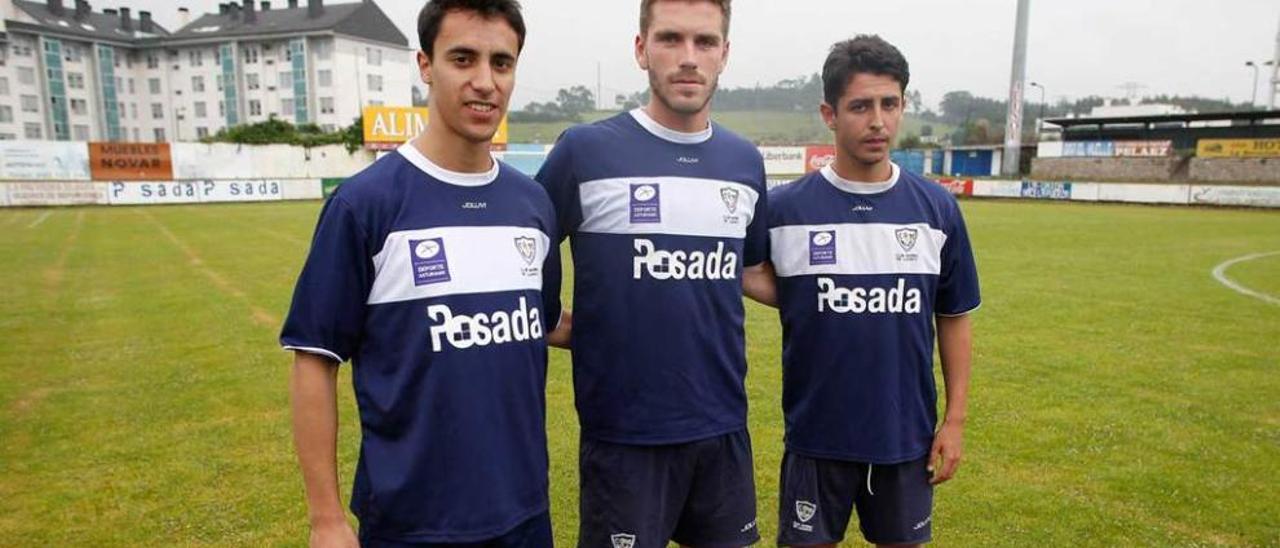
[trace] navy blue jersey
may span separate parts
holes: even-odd
[[[777,274],[778,301],[783,332],[783,396],[788,450],[813,457],[885,464],[911,461],[929,452],[936,424],[936,390],[933,371],[934,315],[963,315],[980,305],[977,273],[965,225],[957,202],[944,188],[894,165],[891,181],[875,185],[856,184],[840,179],[830,167],[771,191],[769,217],[771,258]]]
[[[488,174],[464,174],[443,170],[407,144],[345,182],[325,205],[280,338],[284,347],[350,361],[363,435],[350,508],[360,517],[362,535],[405,542],[471,542],[492,538],[549,508],[545,421],[546,335],[559,321],[558,295],[559,279],[558,239],[552,206],[540,185],[498,161]]]
[[[563,234],[570,237],[574,266],[574,322],[572,337],[576,404],[584,436],[598,440],[630,444],[654,445],[697,440],[742,429],[746,422],[744,319],[741,284],[742,269],[767,259],[766,198],[763,161],[756,147],[714,123],[698,134],[678,133],[658,125],[640,109],[566,131],[537,176],[552,197]]]

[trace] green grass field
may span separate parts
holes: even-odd
[[[957,479],[938,490],[934,540],[940,546],[1171,545],[1280,545],[1280,481],[1280,307],[1237,294],[1209,276],[1215,265],[1241,255],[1280,250],[1280,212],[987,201],[964,202],[982,277],[985,304],[976,317],[976,357],[964,463]],[[306,511],[290,438],[286,383],[290,359],[274,342],[320,203],[0,211],[0,448],[0,546],[303,545],[306,538]],[[781,450],[779,331],[774,314],[752,304],[748,319],[750,422],[755,446],[761,529],[768,547],[776,530],[776,483]],[[572,547],[577,524],[576,454],[577,430],[567,353],[555,351],[548,385],[553,511],[558,544]],[[341,389],[340,469],[346,498],[356,457],[358,428],[347,371]],[[1228,273],[1236,282],[1280,296],[1280,255],[1234,266]]]
[[[779,111],[717,111],[713,113],[713,120],[755,143],[770,145],[815,144],[832,142],[832,133],[822,122],[816,106],[810,111],[797,112]],[[510,123],[509,142],[552,144],[563,131],[574,124],[569,122],[554,122],[550,123]],[[925,122],[914,116],[908,114],[899,130],[899,136],[920,135]],[[583,121],[588,123],[615,115],[617,111],[596,111],[584,115]],[[936,135],[948,134],[954,131],[954,127],[941,124],[931,124]]]

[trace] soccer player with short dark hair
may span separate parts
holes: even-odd
[[[834,45],[823,68],[824,98],[820,114],[836,135],[836,161],[828,167],[770,192],[769,223],[773,280],[768,269],[747,279],[748,296],[779,307],[783,333],[783,398],[787,445],[781,470],[779,544],[794,546],[832,545],[841,542],[855,507],[865,540],[880,545],[913,545],[930,541],[932,528],[932,486],[952,478],[961,459],[971,355],[971,313],[980,305],[978,279],[966,227],[956,200],[944,188],[892,163],[889,152],[902,119],[904,94],[909,80],[908,64],[898,49],[876,36],[862,36]],[[946,391],[946,414],[940,428],[937,423],[933,361],[935,328]]]
[[[490,144],[510,101],[525,30],[519,4],[513,0],[431,0],[420,12],[418,63],[421,78],[429,87],[430,122],[423,133],[345,182],[323,208],[281,337],[282,346],[296,352],[291,382],[295,442],[306,486],[313,546],[448,546],[551,547],[545,414],[547,342],[563,344],[568,335],[555,329],[560,318],[558,237],[553,206],[541,185],[490,156]],[[350,359],[361,428],[361,447],[350,506],[360,521],[358,538],[339,505],[335,451],[337,436],[336,377],[339,363]]]
[[[665,547],[669,540],[693,546],[744,546],[758,541],[751,445],[746,426],[744,319],[741,273],[766,259],[764,168],[760,152],[750,143],[710,120],[710,102],[728,58],[729,0],[643,0],[635,54],[638,63],[649,75],[651,98],[646,106],[596,123],[574,127],[563,134],[537,177],[553,198],[564,235],[571,239],[575,276],[573,346],[575,396],[582,432],[580,455],[581,519],[579,546],[626,548]]]

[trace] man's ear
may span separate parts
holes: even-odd
[[[823,120],[826,125],[830,130],[835,131],[836,127],[836,109],[827,103],[824,102],[818,107]]]

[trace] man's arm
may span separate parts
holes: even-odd
[[[552,332],[547,335],[546,339],[549,346],[567,349],[571,349],[572,312],[568,309],[562,309],[559,322]]]
[[[933,475],[931,483],[936,485],[951,479],[959,467],[963,453],[963,434],[967,411],[967,397],[971,368],[972,328],[971,319],[968,314],[956,317],[936,316],[936,323],[946,396],[944,421],[935,436],[930,458],[929,468]]]
[[[743,275],[743,291],[746,296],[762,304],[777,308],[776,283],[775,272],[770,262],[767,261],[758,265],[745,268]]]
[[[305,485],[311,530],[310,547],[357,547],[359,543],[345,515],[339,497],[336,455],[338,420],[336,393],[338,364],[330,359],[300,351],[295,353],[294,365],[291,373],[290,386],[294,440]]]

